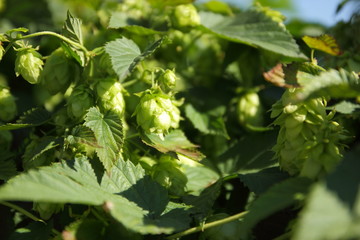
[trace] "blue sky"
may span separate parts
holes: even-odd
[[[350,16],[352,11],[351,6],[347,6],[338,14],[336,14],[336,9],[338,5],[342,0],[292,0],[296,12],[292,13],[283,13],[290,19],[296,17],[308,21],[320,23],[325,25],[330,26],[334,24],[340,20],[348,20]],[[252,2],[251,0],[222,0],[230,3],[239,5],[246,8],[250,6]],[[203,0],[201,1],[207,1]]]

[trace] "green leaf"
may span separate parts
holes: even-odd
[[[72,138],[78,143],[80,143],[88,145],[94,147],[100,148],[101,146],[98,145],[96,138],[93,131],[89,128],[83,125],[77,125],[79,126],[75,126],[72,131],[72,135],[69,135],[67,138],[70,143]]]
[[[12,201],[35,201],[55,203],[74,203],[79,204],[102,205],[103,203],[112,204],[117,210],[118,220],[127,227],[134,230],[142,229],[143,225],[143,210],[135,204],[120,196],[112,194],[102,189],[98,183],[96,176],[90,164],[86,158],[78,158],[73,162],[66,162],[53,164],[52,166],[39,168],[38,170],[30,170],[10,180],[4,185],[0,187],[0,199]]]
[[[206,188],[201,192],[199,196],[188,195],[183,198],[185,203],[189,205],[193,206],[192,212],[203,215],[203,216],[207,216],[210,211],[211,211],[215,201],[219,196],[221,191],[222,183],[224,183],[220,180],[219,180]]]
[[[151,214],[157,217],[163,212],[168,202],[167,192],[165,188],[164,188],[154,181],[149,178],[149,176],[145,176],[144,169],[139,165],[136,166],[129,161],[118,161],[117,165],[113,167],[109,175],[104,175],[101,183],[101,187],[107,191],[112,193],[116,193],[121,195],[133,202]]]
[[[276,131],[269,131],[267,132],[259,133],[255,133],[244,137],[233,145],[228,148],[224,153],[217,157],[216,162],[219,169],[223,175],[227,175],[237,173],[244,173],[258,171],[262,169],[267,168],[276,164],[275,160],[273,158],[273,151],[271,150],[273,146],[276,142]]]
[[[206,134],[217,135],[221,135],[225,137],[225,138],[229,138],[224,121],[222,117],[223,116],[213,116],[207,113],[201,113],[194,108],[191,104],[187,104],[185,107],[185,113],[187,118],[191,121],[195,128],[199,130],[201,132]]]
[[[7,180],[16,175],[17,173],[16,165],[13,156],[8,152],[2,151],[0,157],[0,180]]]
[[[305,55],[301,53],[301,51],[289,32],[283,27],[264,14],[256,11],[246,11],[233,16],[228,16],[228,17],[213,13],[205,12],[200,13],[202,25],[209,31],[227,40],[265,49],[278,54],[296,59],[306,59]]]
[[[82,218],[67,226],[65,230],[62,233],[63,237],[65,234],[67,238],[63,240],[74,239],[79,239],[96,240],[104,238],[103,233],[104,226],[104,222],[103,222],[99,220],[87,218]]]
[[[131,161],[118,161],[117,165],[115,165],[109,175],[104,175],[100,186],[107,191],[122,196],[135,203],[144,210],[145,215],[144,220],[144,227],[139,229],[140,232],[145,233],[159,234],[164,233],[173,233],[171,232],[182,230],[188,227],[190,220],[186,211],[183,207],[179,208],[168,208],[169,201],[167,191],[166,189],[154,181],[148,176],[147,177],[140,165],[135,166]],[[120,221],[122,216],[118,214],[118,210],[109,208],[110,212],[114,218]]]
[[[121,29],[128,31],[137,35],[144,36],[148,35],[161,34],[161,32],[148,28],[147,28],[143,26],[137,25],[137,23],[131,21],[131,15],[130,17],[127,13],[121,12],[116,12],[111,15],[108,28]]]
[[[290,176],[286,173],[282,171],[277,167],[271,167],[273,168],[268,168],[255,173],[241,174],[239,174],[239,179],[248,187],[250,191],[255,193],[255,194],[259,195],[263,193],[270,187],[276,183],[277,183],[284,180]]]
[[[82,23],[80,19],[76,18],[73,17],[69,11],[67,13],[67,18],[63,26],[62,31],[62,35],[79,44],[83,45],[83,39],[82,35],[81,28]],[[81,66],[85,66],[88,61],[87,57],[83,51],[77,47],[64,42],[62,44],[67,51],[78,61]]]
[[[329,71],[323,72],[318,76],[314,76],[310,74],[301,72],[298,73],[298,81],[302,87],[303,91],[299,92],[296,100],[302,101],[307,99],[311,97],[319,97],[324,96],[336,98],[350,98],[358,96],[360,92],[360,85],[359,76],[352,72],[348,72],[343,69],[338,70],[330,69]]]
[[[25,151],[25,153],[23,157],[23,166],[26,170],[34,166],[38,166],[43,164],[40,161],[38,164],[37,160],[40,159],[38,158],[48,151],[58,146],[62,143],[62,139],[51,136],[45,136],[38,140],[36,145],[35,147],[30,149],[30,151]]]
[[[199,161],[204,158],[203,154],[197,150],[198,146],[190,142],[186,137],[184,133],[180,130],[174,130],[168,133],[163,140],[156,134],[145,134],[143,141],[146,144],[156,149],[161,152],[166,153],[172,152],[181,154],[193,160]]]
[[[360,233],[359,228],[360,220],[360,176],[358,170],[360,168],[359,155],[360,151],[357,149],[346,154],[344,159],[334,172],[332,172],[325,180],[318,183],[312,188],[304,208],[301,212],[299,219],[295,227],[294,239],[307,239],[311,240],[324,239],[360,239]]]
[[[336,41],[332,36],[325,34],[324,34],[317,37],[304,36],[302,39],[310,48],[319,50],[327,53],[331,55],[336,56],[341,55],[342,53],[339,46]]]
[[[350,114],[354,112],[355,110],[360,108],[360,105],[358,104],[353,103],[348,101],[341,101],[341,102],[334,105],[335,106],[328,107],[328,109],[334,109],[334,110],[343,114]]]
[[[30,110],[29,110],[22,115],[16,122],[17,123],[10,123],[5,125],[1,125],[0,127],[0,131],[3,130],[13,130],[23,128],[38,126],[43,124],[50,120],[51,116],[49,112],[42,108],[34,108]]]
[[[258,222],[275,213],[280,210],[287,208],[296,203],[304,198],[308,191],[311,184],[310,180],[306,178],[290,178],[275,185],[270,188],[263,194],[258,197],[250,206],[248,212],[243,219],[242,230],[249,234],[251,230]]]
[[[100,160],[104,164],[105,169],[109,171],[120,155],[120,152],[124,141],[123,128],[122,122],[118,115],[115,112],[109,111],[104,115],[95,107],[91,107],[86,115],[84,125],[90,128],[94,132],[97,142],[100,147],[96,149],[97,154]]]
[[[112,66],[114,70],[117,74],[120,80],[122,80],[134,69],[138,62],[142,61],[146,57],[152,54],[162,43],[163,39],[158,40],[146,48],[142,54],[136,43],[129,39],[125,38],[121,38],[107,43],[105,46],[105,51],[110,55],[111,59]]]

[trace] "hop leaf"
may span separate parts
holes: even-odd
[[[17,55],[15,63],[15,68],[16,76],[17,76],[21,75],[25,80],[32,84],[36,84],[39,83],[40,78],[39,77],[43,68],[44,63],[43,63],[41,55],[33,49],[24,49],[26,50],[21,50],[17,52]]]

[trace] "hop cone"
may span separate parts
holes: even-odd
[[[197,10],[194,5],[190,4],[184,4],[176,6],[171,16],[170,16],[173,27],[178,29],[182,29],[196,26],[200,24],[200,18],[198,14]]]
[[[255,92],[247,92],[239,98],[237,105],[237,111],[239,123],[244,126],[262,126],[263,124],[263,116],[264,110],[261,104],[260,99],[257,93]]]
[[[135,112],[138,125],[142,127],[145,132],[150,133],[155,133],[161,136],[165,133],[167,133],[170,128],[178,128],[180,119],[180,111],[171,99],[167,95],[160,93],[152,93],[148,91],[144,92],[136,109]]]
[[[277,103],[273,105],[272,113],[272,117],[277,117],[273,124],[280,126],[280,130],[278,136],[277,143],[273,149],[280,162],[281,168],[293,175],[299,175],[314,178],[319,177],[331,171],[342,158],[341,152],[344,148],[340,141],[345,138],[342,127],[336,122],[332,120],[333,113],[326,114],[326,101],[321,98],[311,99],[301,103],[291,103],[294,94],[302,89],[288,89]]]
[[[15,116],[17,112],[17,107],[15,101],[15,99],[11,94],[9,90],[9,89],[0,87],[0,120],[7,122],[8,121],[12,120]]]
[[[165,155],[160,158],[158,163],[152,166],[152,175],[153,179],[163,186],[168,189],[170,194],[180,196],[185,193],[185,188],[187,181],[187,177],[182,171],[180,167],[177,163],[178,160],[166,155]]]
[[[69,86],[71,82],[75,82],[79,76],[79,71],[78,67],[75,62],[70,59],[68,59],[65,53],[61,47],[52,53],[46,61],[43,71],[41,75],[41,80],[44,87],[48,90],[50,94],[54,95],[60,92],[65,92]]]
[[[78,119],[85,115],[86,111],[91,107],[94,105],[94,100],[91,89],[90,89],[84,85],[79,85],[75,87],[68,100],[67,107],[68,115],[72,117],[73,118]]]
[[[32,84],[36,84],[39,83],[40,78],[39,78],[43,68],[42,67],[44,64],[41,58],[41,55],[33,49],[26,49],[17,52],[17,56],[15,62],[15,68],[16,76],[17,76],[21,75],[25,80]]]
[[[99,106],[101,110],[105,112],[110,110],[114,111],[118,114],[121,119],[125,112],[125,103],[123,95],[123,89],[121,85],[116,79],[111,78],[107,78],[105,79],[101,79],[97,84],[95,88],[98,98],[98,106]]]

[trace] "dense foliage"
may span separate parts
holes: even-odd
[[[188,0],[82,0],[70,1],[64,0],[34,1],[0,1],[2,14],[0,32],[0,213],[1,239],[87,239],[200,239],[218,240],[255,239],[360,239],[360,163],[359,159],[360,57],[360,16],[355,13],[348,22],[341,22],[330,28],[299,21],[287,22],[281,13],[258,3],[246,11],[219,1],[198,3]]]

